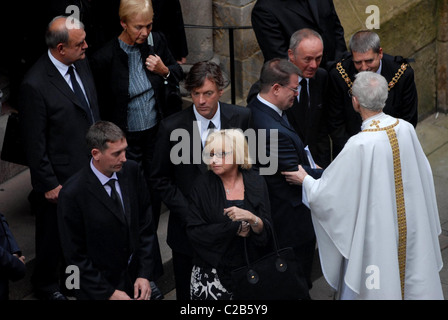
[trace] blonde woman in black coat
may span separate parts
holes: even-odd
[[[257,172],[252,170],[249,161],[247,142],[241,130],[233,129],[212,132],[208,137],[203,154],[204,161],[209,164],[209,171],[197,179],[190,194],[190,214],[187,225],[187,232],[194,250],[193,267],[191,281],[191,300],[231,300],[233,287],[230,275],[231,271],[245,264],[243,238],[247,239],[248,250],[250,259],[255,259],[260,257],[271,236],[271,232],[265,220],[270,220],[270,207],[267,187],[263,179]]]

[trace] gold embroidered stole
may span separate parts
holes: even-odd
[[[407,232],[406,217],[404,197],[400,154],[397,136],[394,127],[399,123],[398,119],[395,124],[382,128],[378,128],[379,121],[374,120],[371,125],[378,127],[375,129],[366,129],[362,131],[365,132],[386,131],[389,139],[393,154],[394,171],[396,202],[397,210],[398,232],[399,236],[398,241],[398,254],[401,289],[402,297],[404,300],[405,273],[406,259],[406,252]]]

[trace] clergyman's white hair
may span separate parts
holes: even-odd
[[[358,73],[352,87],[352,95],[356,97],[363,108],[373,111],[379,112],[384,108],[388,95],[388,84],[385,78],[381,75],[373,72],[367,71],[362,72]]]

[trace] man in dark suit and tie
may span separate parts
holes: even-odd
[[[414,76],[414,71],[408,61],[400,56],[392,56],[383,52],[378,34],[370,30],[360,30],[351,37],[349,45],[351,54],[334,65],[329,72],[330,81],[328,110],[329,114],[329,128],[333,143],[333,157],[337,156],[349,138],[360,131],[362,122],[360,115],[352,107],[351,87],[357,73],[363,71],[370,71],[378,73],[385,77],[389,84],[389,94],[383,112],[394,117],[405,120],[416,126],[418,121],[418,96]]]
[[[322,169],[311,167],[304,149],[304,145],[298,135],[288,122],[285,111],[292,106],[297,95],[299,86],[298,77],[300,70],[292,63],[284,59],[277,58],[266,62],[262,69],[260,79],[261,90],[257,97],[250,102],[247,107],[252,111],[253,127],[258,134],[257,138],[261,139],[260,130],[266,130],[266,150],[257,150],[257,156],[264,153],[273,157],[273,153],[277,152],[278,162],[278,167],[273,174],[264,175],[269,191],[274,227],[279,241],[279,245],[283,247],[293,247],[302,273],[306,276],[310,288],[311,284],[310,277],[315,248],[315,235],[309,210],[302,202],[302,191],[299,186],[288,184],[281,172],[297,170],[299,163],[312,177],[320,177]],[[257,157],[257,165],[261,170],[262,165]],[[277,134],[277,139],[270,139],[273,134]],[[258,146],[265,141],[257,141]]]
[[[151,175],[151,183],[158,192],[170,211],[168,227],[167,243],[172,248],[177,300],[190,300],[190,284],[193,252],[186,233],[186,218],[188,214],[188,205],[187,196],[196,178],[207,170],[207,166],[202,160],[202,150],[210,128],[220,129],[239,128],[244,131],[250,127],[250,111],[246,108],[219,102],[219,100],[223,93],[224,83],[222,73],[218,65],[212,62],[198,62],[191,69],[185,80],[185,87],[191,94],[193,105],[163,120],[160,125],[155,148],[154,161],[154,168]]]
[[[36,263],[32,281],[36,296],[41,299],[65,299],[58,284],[60,264],[62,258],[56,217],[58,194],[66,180],[83,166],[89,157],[85,141],[85,135],[88,129],[99,117],[96,91],[85,53],[88,46],[85,40],[86,35],[81,22],[71,17],[56,17],[50,22],[46,34],[47,50],[27,73],[21,85],[19,100],[19,110],[27,160],[30,170],[32,186],[31,204],[36,216]]]
[[[287,58],[287,52],[291,35],[298,30],[304,28],[309,28],[314,30],[321,34],[324,44],[324,55],[322,61],[322,67],[326,68],[328,62],[338,60],[341,55],[347,50],[344,37],[344,31],[337,14],[332,0],[257,0],[251,13],[252,25],[258,42],[264,56],[265,61],[278,57]]]
[[[123,131],[113,123],[99,120],[88,131],[86,140],[92,156],[90,166],[84,168],[69,179],[60,192],[58,208],[58,219],[62,246],[67,264],[78,267],[80,276],[79,288],[75,288],[78,299],[106,300],[128,300],[132,299],[149,300],[151,296],[150,282],[154,269],[154,260],[152,252],[155,248],[155,228],[153,222],[149,194],[145,180],[138,164],[133,161],[126,161],[126,154],[127,143]]]
[[[331,144],[328,131],[327,114],[327,106],[328,72],[324,69],[319,67],[321,63],[323,55],[323,43],[322,38],[316,31],[307,28],[296,31],[291,37],[288,52],[288,59],[300,69],[298,95],[294,102],[292,107],[286,110],[286,114],[289,122],[295,130],[304,144],[309,147],[310,152],[314,160],[320,167],[325,168],[331,163]],[[247,100],[249,102],[255,98],[260,89],[260,83],[258,80],[251,88]]]

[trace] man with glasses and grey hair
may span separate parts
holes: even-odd
[[[373,299],[377,300],[414,299],[444,299],[439,274],[442,267],[442,260],[438,237],[441,231],[432,171],[412,125],[406,121],[387,115],[382,111],[388,96],[388,83],[384,77],[373,72],[365,71],[357,74],[352,90],[352,106],[362,119],[361,132],[351,137],[339,155],[325,171],[320,179],[313,179],[300,165],[298,171],[283,173],[289,183],[302,185],[304,203],[309,206],[318,243],[323,273],[328,283],[336,290],[340,299]]]
[[[380,44],[380,38],[375,32],[368,30],[362,30],[357,32],[350,38],[349,47],[351,55],[334,65],[329,73],[330,78],[329,93],[329,128],[333,144],[333,157],[337,156],[349,138],[360,131],[361,117],[353,110],[351,100],[351,89],[356,73],[363,71],[371,71],[382,75],[388,83],[389,94],[383,112],[389,115],[408,121],[415,127],[418,121],[418,99],[416,87],[414,80],[414,72],[408,61],[402,57],[385,54]]]
[[[331,143],[329,137],[327,119],[327,102],[328,72],[324,69],[320,67],[323,58],[324,44],[321,35],[317,32],[308,28],[303,28],[293,33],[290,39],[289,49],[287,51],[289,61],[299,68],[299,80],[298,95],[294,101],[293,106],[286,110],[288,120],[303,142],[309,149],[315,163],[324,168],[330,164],[331,160]],[[260,81],[256,81],[252,86],[248,94],[247,101],[248,103],[255,98],[260,89]]]

